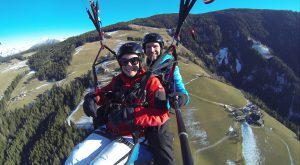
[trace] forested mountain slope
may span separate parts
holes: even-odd
[[[299,63],[300,59],[300,37],[299,27],[300,17],[300,12],[265,10],[233,9],[196,15],[190,15],[187,19],[186,23],[181,32],[181,43],[190,50],[197,56],[202,59],[208,68],[236,86],[256,96],[265,102],[266,104],[281,121],[292,121],[298,125],[300,120],[300,89],[299,85],[300,69]],[[176,24],[177,15],[172,15],[164,14],[131,21],[136,24],[155,27],[174,28]],[[196,35],[194,40],[190,34],[192,28]]]

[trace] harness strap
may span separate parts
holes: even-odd
[[[112,140],[113,141],[120,142],[126,144],[128,147],[133,148],[134,144],[134,143],[121,136],[121,137],[114,138],[108,134],[107,133],[105,128],[101,127],[92,132],[97,134],[105,137]]]
[[[117,75],[115,84],[112,88],[112,93],[114,93],[117,101],[126,102],[124,103],[133,107],[143,106],[147,106],[148,104],[145,98],[146,92],[141,90],[141,88],[142,84],[147,83],[146,80],[145,75],[143,75],[139,82],[138,82],[134,85],[132,87],[129,91],[126,91],[122,88],[124,84],[124,83],[119,75],[118,77]],[[136,99],[140,100],[137,103]]]
[[[123,143],[132,149],[134,145],[132,142],[128,140],[123,137],[119,137],[114,140],[115,141],[122,143]]]
[[[128,157],[131,152],[131,150],[127,153],[121,158],[116,162],[115,161],[114,165],[120,164],[119,163],[127,157]]]
[[[97,134],[103,136],[109,139],[112,139],[112,141],[113,143],[113,141],[122,143],[126,145],[131,149],[133,148],[134,146],[133,142],[132,142],[128,140],[123,137],[118,137],[114,139],[113,140],[112,137],[111,136],[107,134],[105,130],[106,130],[105,128],[101,127],[92,132]],[[113,164],[116,165],[126,158],[131,152],[131,150],[128,153],[127,153],[115,163]]]
[[[120,138],[115,139],[115,141],[123,143],[128,146],[131,148],[129,149],[132,149],[134,146],[134,144],[126,139],[122,137],[118,137]],[[128,157],[132,150],[128,151],[130,152],[128,152],[116,162],[115,161],[114,165],[120,164],[119,163],[127,157]]]

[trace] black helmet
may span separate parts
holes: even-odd
[[[164,43],[163,39],[161,35],[157,33],[150,33],[146,35],[145,36],[143,40],[143,48],[145,51],[145,47],[147,43],[154,42],[158,42],[160,45],[161,49],[163,49]]]
[[[143,50],[140,44],[139,44],[135,42],[129,42],[124,44],[119,48],[117,55],[117,59],[119,59],[125,54],[133,53],[138,55],[140,58],[143,53]]]

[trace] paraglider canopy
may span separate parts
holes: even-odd
[[[206,4],[209,4],[213,2],[215,0],[204,0],[205,5]]]

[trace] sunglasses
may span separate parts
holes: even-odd
[[[123,66],[127,66],[129,63],[130,61],[131,65],[135,65],[139,64],[140,60],[140,58],[138,57],[134,57],[129,59],[121,58],[119,61],[119,63]]]

